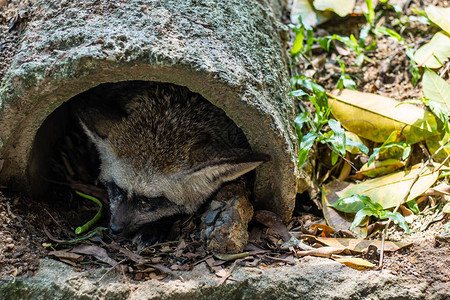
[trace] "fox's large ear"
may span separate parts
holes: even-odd
[[[266,154],[253,153],[240,157],[222,159],[206,163],[187,171],[180,175],[181,178],[176,179],[178,187],[180,188],[187,199],[185,197],[184,201],[189,201],[193,205],[199,205],[213,193],[219,189],[224,182],[231,181],[254,169],[263,163],[270,160],[270,156]]]
[[[107,146],[107,142],[106,138],[107,134],[108,133],[104,132],[99,133],[94,127],[90,126],[86,123],[80,118],[79,117],[79,122],[83,130],[88,137],[91,142],[96,146],[100,153],[101,153],[106,150],[107,152],[110,149],[108,145]]]
[[[110,102],[96,99],[91,99],[87,98],[77,99],[73,107],[73,110],[84,132],[95,146],[99,152],[102,162],[110,161],[114,159],[115,155],[108,140],[108,137],[112,129],[120,123],[125,115],[125,113]]]
[[[115,107],[112,103],[95,103],[95,105],[82,105],[85,103],[81,102],[79,106],[76,108],[75,113],[79,120],[84,130],[90,137],[94,135],[104,139],[109,135],[109,133],[114,126],[122,121],[125,116],[126,118],[126,113],[119,108]]]

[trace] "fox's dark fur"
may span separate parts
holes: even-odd
[[[111,217],[110,224],[112,232],[124,238],[139,231],[141,236],[151,223],[164,217],[182,213],[193,213],[225,182],[233,180],[250,171],[269,159],[268,155],[252,153],[243,133],[222,111],[197,94],[190,92],[187,88],[164,83],[134,83],[113,88],[107,93],[101,95],[87,94],[76,103],[76,111],[84,131],[97,148],[101,162],[99,179],[107,188],[110,204]],[[137,239],[141,242],[145,242],[140,235]]]

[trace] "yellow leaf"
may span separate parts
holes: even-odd
[[[404,166],[404,163],[398,160],[394,159],[385,159],[387,160],[380,161],[376,161],[372,162],[369,166],[367,163],[362,166],[359,172],[363,175],[367,177],[375,177],[387,174],[392,172],[395,170],[400,168]]]
[[[412,181],[419,172],[422,164],[417,164],[411,169],[390,174],[380,177],[368,180],[358,184],[351,184],[343,190],[335,193],[342,198],[351,196],[354,194],[370,197],[373,202],[377,202],[385,209],[395,207],[399,201],[404,198],[410,187]],[[407,199],[406,202],[412,200],[421,195],[432,185],[436,182],[439,172],[433,172],[427,169],[426,169],[413,186]]]
[[[432,136],[426,139],[426,143],[427,147],[430,152],[430,154],[434,154],[449,138],[450,140],[450,135],[446,132],[442,138],[438,135]],[[433,160],[436,162],[443,162],[450,154],[450,143],[449,143],[439,152],[435,155]],[[449,165],[449,162],[447,162],[447,165]]]
[[[421,141],[430,136],[437,134],[437,125],[435,117],[431,113],[411,104],[402,104],[390,98],[373,94],[344,89],[345,90],[336,90],[332,92],[329,99],[329,103],[333,115],[342,125],[347,130],[355,133],[359,136],[375,142],[384,142],[393,131],[401,131],[406,137],[406,141],[412,144]]]
[[[375,240],[369,240],[349,238],[336,238],[316,237],[315,239],[321,243],[322,243],[329,247],[336,248],[344,248],[352,251],[361,253],[367,251],[368,247],[372,245],[380,249],[381,247],[381,241]],[[384,251],[391,252],[396,251],[402,248],[411,244],[412,243],[397,242],[385,241]]]
[[[325,257],[330,258],[333,254],[337,254],[341,253],[346,249],[342,248],[326,247],[322,247],[317,249],[302,251],[296,251],[295,254],[297,257],[306,256],[310,256]]]
[[[446,213],[450,214],[450,202],[446,204],[443,209],[443,212]]]
[[[353,132],[345,131],[345,136],[347,141],[350,140],[354,142],[359,142],[363,144],[364,144],[360,137],[354,133]],[[355,146],[351,146],[346,143],[345,147],[346,151],[351,153],[352,154],[360,154],[362,153],[360,149],[359,148]]]
[[[343,264],[349,267],[360,270],[364,270],[369,269],[375,267],[375,264],[361,258],[347,257],[343,258],[335,258],[334,260]]]
[[[440,31],[434,35],[430,42],[422,46],[416,51],[414,55],[414,59],[419,66],[425,66],[429,68],[440,68],[448,59],[450,55],[450,38],[444,31]]]
[[[333,12],[320,12],[314,9],[311,4],[309,0],[294,0],[292,5],[290,17],[292,24],[299,25],[299,15],[302,19],[302,22],[307,28],[321,24],[329,20],[333,17]]]
[[[333,11],[341,17],[343,17],[351,13],[352,13],[353,9],[355,5],[355,0],[342,0],[338,1],[334,0],[315,0],[313,3],[315,9],[322,11],[329,10]]]
[[[449,34],[450,34],[450,7],[439,7],[431,5],[427,7],[426,6],[425,11],[430,20],[439,26]]]

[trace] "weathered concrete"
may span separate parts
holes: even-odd
[[[188,87],[224,110],[246,135],[254,151],[271,153],[273,160],[259,168],[256,176],[255,197],[258,208],[273,210],[286,220],[292,212],[299,174],[296,161],[298,143],[293,125],[293,102],[286,96],[289,89],[284,43],[286,28],[279,22],[284,4],[283,0],[224,1],[202,0],[177,1],[173,0],[63,1],[37,1],[38,12],[24,34],[20,50],[0,86],[0,159],[5,159],[0,182],[16,189],[29,190],[33,180],[39,180],[36,169],[45,168],[42,155],[51,144],[51,140],[43,142],[34,150],[37,166],[30,169],[36,132],[46,118],[60,105],[78,94],[103,83],[135,80],[169,82]]]
[[[184,282],[177,278],[169,277],[161,281],[152,280],[141,283],[130,281],[128,286],[122,275],[113,270],[100,280],[107,269],[100,269],[78,272],[73,268],[57,261],[46,259],[41,262],[41,266],[36,276],[26,279],[13,279],[8,282],[0,282],[0,299],[7,299],[197,299],[360,299],[430,299],[437,300],[450,298],[448,283],[408,277],[396,277],[385,272],[373,271],[358,271],[328,259],[322,258],[303,258],[294,266],[246,268],[237,268],[231,275],[236,281],[229,280],[220,286],[221,279],[212,274],[203,263],[197,266],[190,272],[176,272],[183,278]]]

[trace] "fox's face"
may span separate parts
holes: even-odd
[[[181,213],[194,213],[225,182],[233,180],[250,171],[269,159],[268,155],[251,153],[248,146],[236,141],[242,139],[243,133],[230,120],[222,111],[197,95],[190,92],[185,88],[164,84],[155,84],[144,90],[135,91],[130,100],[86,102],[84,107],[77,109],[81,125],[89,138],[95,145],[99,153],[101,163],[99,179],[107,189],[111,211],[110,230],[124,239],[150,223],[165,217]],[[242,136],[236,140],[235,132]]]

